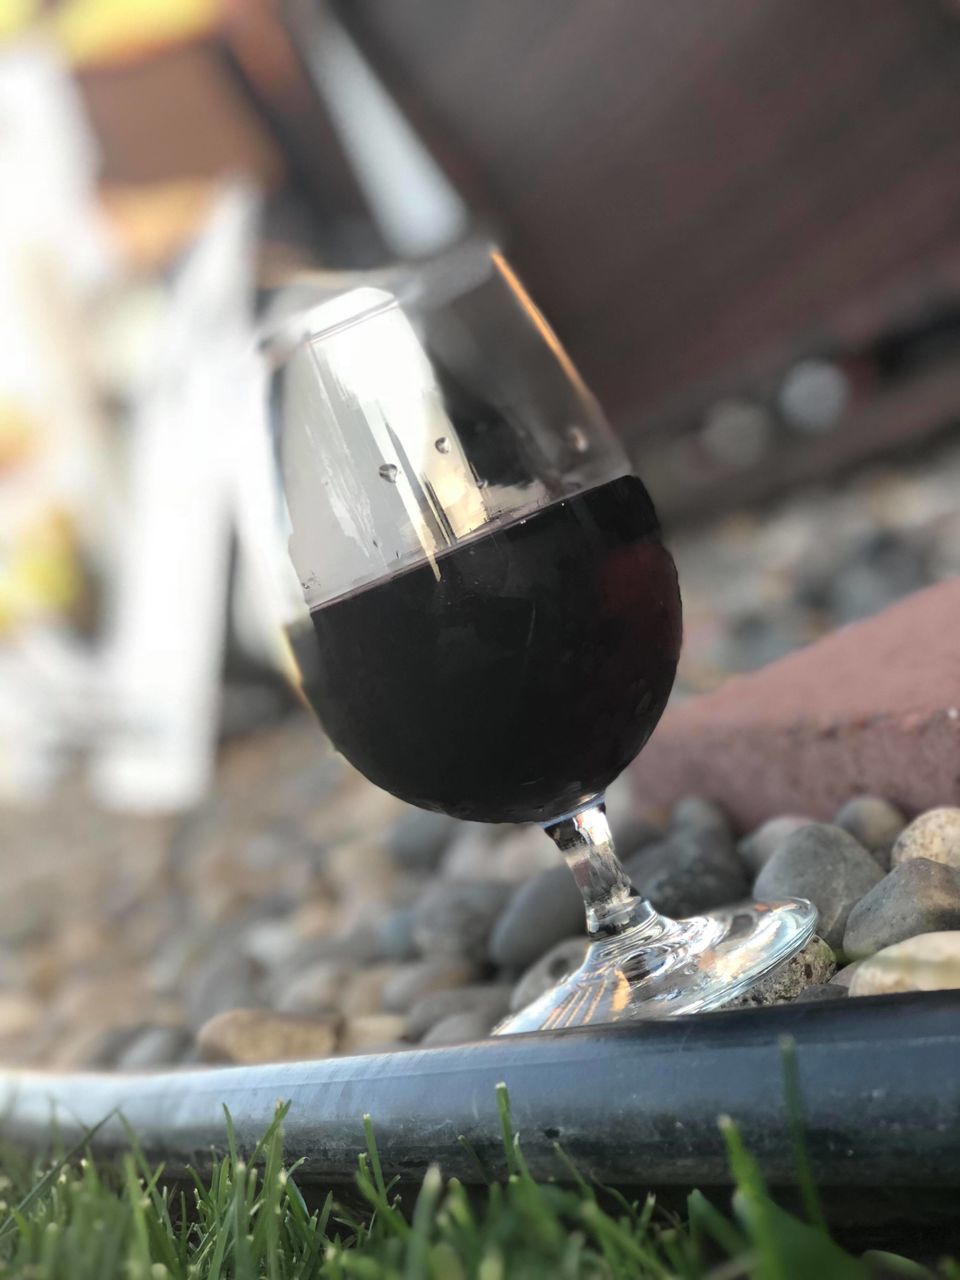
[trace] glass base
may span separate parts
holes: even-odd
[[[729,1004],[802,948],[814,933],[817,910],[806,900],[793,899],[771,904],[746,903],[705,916],[673,922],[651,913],[644,903],[645,917],[616,933],[593,941],[581,966],[543,996],[499,1024],[492,1033],[498,1035],[656,1018],[707,1011]]]

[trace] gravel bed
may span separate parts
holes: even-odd
[[[199,812],[179,821],[116,820],[86,808],[78,792],[65,791],[52,815],[4,815],[0,871],[8,888],[0,915],[0,1061],[62,1068],[142,1069],[197,1061],[245,1063],[461,1042],[483,1037],[508,1010],[519,1008],[578,964],[586,945],[582,911],[573,881],[541,831],[456,823],[414,811],[373,788],[330,752],[306,718],[229,746],[215,792]],[[749,1005],[960,985],[960,809],[936,809],[908,823],[884,797],[851,796],[831,825],[785,814],[753,832],[735,833],[718,807],[691,796],[655,824],[635,813],[626,781],[610,792],[610,816],[633,883],[662,909],[681,916],[749,896],[810,896],[821,910],[820,937],[745,999]]]

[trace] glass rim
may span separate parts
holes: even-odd
[[[469,291],[499,268],[502,257],[499,247],[490,240],[475,239],[464,242],[432,258],[418,262],[396,264],[375,270],[352,272],[320,272],[297,275],[281,288],[254,335],[256,348],[275,367],[283,364],[298,347],[371,317],[394,306],[432,310]],[[283,296],[298,287],[316,287],[318,300],[290,311],[283,308]],[[379,295],[378,301],[362,302],[357,295]]]

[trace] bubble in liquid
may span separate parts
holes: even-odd
[[[398,468],[395,464],[389,463],[384,463],[379,468],[379,473],[380,477],[390,483],[396,483],[398,476]]]
[[[586,434],[580,426],[576,425],[570,425],[566,431],[566,436],[569,443],[574,452],[581,454],[586,453],[589,447],[589,442]]]
[[[448,437],[439,437],[435,442],[435,447],[438,452],[442,454],[449,454],[451,447]]]

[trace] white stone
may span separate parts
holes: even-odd
[[[857,965],[849,987],[850,996],[878,995],[901,992],[960,988],[960,931],[943,931],[919,935],[883,949]]]
[[[931,810],[917,817],[900,835],[893,848],[892,865],[896,866],[912,858],[923,857],[939,862],[960,870],[960,808],[944,807]]]

